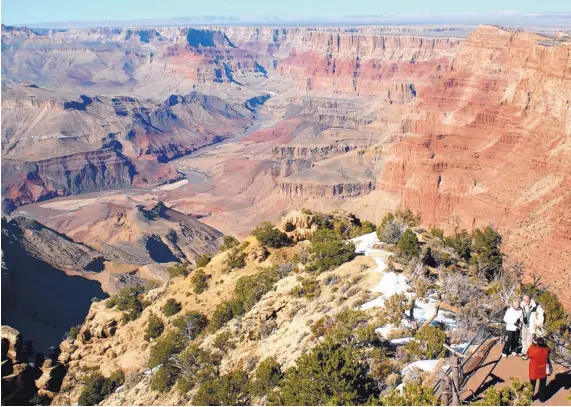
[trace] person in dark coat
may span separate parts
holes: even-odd
[[[530,382],[533,388],[533,392],[535,393],[536,384],[539,379],[539,390],[536,396],[542,403],[545,402],[547,378],[547,370],[550,369],[549,362],[550,349],[546,344],[544,338],[537,338],[527,351],[527,355],[530,359],[529,366],[529,376]]]

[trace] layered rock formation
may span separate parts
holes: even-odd
[[[233,136],[236,129],[247,127],[253,115],[250,107],[240,103],[230,104],[217,97],[193,93],[186,95],[172,95],[157,104],[154,100],[123,97],[81,96],[79,101],[53,98],[46,89],[26,88],[26,96],[21,96],[16,88],[4,93],[2,111],[3,201],[6,211],[21,205],[60,196],[105,190],[148,186],[175,181],[183,177],[164,162],[192,153],[198,149]]]
[[[377,182],[378,193],[389,192],[401,197],[399,204],[422,212],[424,222],[471,229],[492,222],[506,234],[506,250],[512,260],[522,260],[526,265],[528,274],[542,275],[555,287],[565,284],[571,262],[571,236],[569,232],[569,217],[560,211],[569,204],[571,185],[571,106],[569,98],[571,91],[571,42],[548,41],[540,35],[486,26],[478,29],[462,45],[454,62],[454,69],[434,85],[420,88],[421,99],[411,115],[411,127],[403,133],[404,139],[387,150],[383,171]],[[559,291],[568,305],[571,299],[567,294]],[[546,213],[558,213],[557,221]]]

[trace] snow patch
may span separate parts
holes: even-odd
[[[393,339],[388,342],[393,345],[400,345],[407,344],[413,340],[415,338],[411,337],[402,337],[404,338]]]
[[[424,360],[413,362],[402,369],[402,375],[404,376],[410,373],[415,369],[421,370],[425,372],[433,372],[439,363],[441,361],[437,359],[435,360]]]
[[[431,300],[416,299],[413,314],[415,321],[420,322],[418,323],[424,322],[431,318],[434,314],[436,310],[436,300],[430,299]],[[437,323],[441,323],[449,328],[453,328],[456,326],[456,322],[453,317],[453,313],[443,310],[439,310],[437,315],[432,322],[432,324]],[[406,310],[406,314],[410,317],[410,310]]]
[[[370,290],[381,294],[380,296],[362,305],[359,309],[365,310],[376,307],[380,307],[384,306],[384,301],[393,295],[402,293],[406,293],[409,287],[406,281],[406,277],[404,275],[393,272],[384,272],[380,282]],[[376,262],[378,258],[374,258]]]
[[[358,254],[362,254],[369,255],[370,251],[375,244],[380,242],[375,232],[373,232],[368,234],[357,237],[349,240],[355,244],[356,248],[355,252]]]

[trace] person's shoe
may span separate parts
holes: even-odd
[[[502,353],[501,357],[502,355],[502,358],[507,358],[508,355],[504,353]]]
[[[512,356],[517,356],[518,354],[516,352],[512,352]]]
[[[528,360],[529,358],[527,355],[523,355],[521,356],[523,360]]]

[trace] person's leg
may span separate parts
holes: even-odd
[[[547,395],[546,392],[547,388],[546,384],[547,382],[547,378],[541,378],[543,379],[539,379],[539,383],[538,398],[542,403],[546,401],[546,399],[545,401]]]
[[[523,326],[521,331],[522,337],[522,347],[521,352],[524,359],[528,357],[526,355],[528,349],[531,344],[531,334],[530,336],[531,331],[530,329],[524,326]]]
[[[536,384],[537,380],[535,379],[530,379],[530,383],[532,388],[532,400],[535,400],[535,392]]]
[[[506,331],[506,340],[503,349],[502,354],[505,355],[509,355],[511,352],[511,347],[513,331]]]
[[[512,348],[511,350],[512,354],[518,354],[521,352],[520,347],[519,338],[520,340],[520,332],[519,330],[515,330],[513,335]]]

